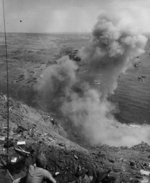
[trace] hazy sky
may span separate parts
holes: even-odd
[[[8,32],[91,32],[92,28],[96,21],[97,17],[100,13],[104,12],[108,13],[113,12],[122,18],[123,22],[126,23],[136,24],[137,26],[141,27],[146,31],[150,31],[150,0],[5,0],[6,28]],[[0,10],[1,14],[0,19],[0,31],[3,32],[2,0],[0,0]]]

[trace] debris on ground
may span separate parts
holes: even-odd
[[[36,110],[12,99],[10,99],[12,108],[10,120],[10,134],[9,141],[7,141],[7,135],[6,118],[3,113],[5,110],[5,97],[0,97],[0,117],[1,121],[0,128],[0,153],[1,161],[0,166],[5,168],[0,169],[0,183],[10,183],[11,179],[8,176],[7,172],[4,174],[5,169],[9,170],[10,173],[14,179],[25,175],[28,169],[29,165],[33,164],[36,160],[38,158],[48,171],[51,171],[57,182],[70,183],[84,182],[85,183],[115,183],[119,182],[128,183],[149,181],[150,169],[150,146],[143,142],[140,144],[130,148],[126,147],[115,147],[104,145],[94,146],[86,148],[80,146],[75,143],[70,141],[64,136],[58,135],[58,129],[64,134],[63,130],[60,126],[59,122],[54,115],[49,116],[48,114]],[[9,150],[9,157],[7,160],[7,147]]]
[[[146,175],[149,176],[150,175],[150,171],[142,170],[140,170],[140,172],[142,175]]]

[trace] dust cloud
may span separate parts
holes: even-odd
[[[150,133],[150,127],[148,126],[133,127],[120,124],[114,117],[115,106],[107,99],[109,95],[112,95],[117,86],[117,80],[120,74],[124,74],[129,67],[133,64],[135,57],[143,53],[147,40],[147,38],[134,28],[130,26],[121,26],[122,24],[121,20],[114,16],[108,16],[102,13],[98,18],[97,22],[93,29],[92,38],[87,46],[80,50],[80,56],[85,66],[86,72],[82,73],[82,77],[77,76],[77,71],[78,67],[75,62],[66,57],[59,59],[56,64],[49,66],[43,73],[37,89],[43,98],[43,105],[46,105],[47,110],[58,110],[71,119],[74,124],[81,127],[83,130],[90,143],[95,144],[104,143],[109,145],[120,146],[126,145],[131,146],[141,142],[142,141],[149,143]],[[100,82],[99,86],[97,88],[92,84],[96,79]]]

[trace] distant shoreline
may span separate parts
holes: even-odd
[[[47,32],[43,33],[38,33],[34,32],[36,33],[32,32],[30,33],[28,32],[7,32],[7,34],[37,34],[44,35],[42,34],[47,35],[88,35],[92,34],[90,32],[88,33],[83,33],[85,32],[80,33],[74,32],[61,32],[63,33],[59,32],[55,33],[56,32],[50,33],[45,33]],[[4,34],[4,32],[0,32],[0,34]]]

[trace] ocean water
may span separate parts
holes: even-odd
[[[128,70],[125,75],[122,75],[120,79],[118,81],[118,86],[113,96],[112,97],[113,101],[117,104],[119,109],[119,113],[117,114],[116,115],[117,119],[123,123],[147,124],[150,124],[150,42],[149,40],[145,48],[145,53],[138,58],[135,58],[141,63],[140,67],[133,67]],[[141,79],[141,76],[143,76],[143,79]]]
[[[118,80],[118,86],[114,93],[110,98],[111,101],[115,104],[117,109],[117,113],[115,115],[116,118],[119,122],[129,124],[133,123],[134,124],[150,124],[150,41],[149,39],[145,48],[145,53],[138,58],[135,58],[137,62],[139,62],[142,64],[138,67],[134,67],[134,66],[127,70],[127,72],[121,76]],[[82,45],[80,41],[80,46],[83,46],[87,44],[85,39],[85,41],[82,40]],[[67,40],[66,43],[68,43]],[[74,43],[73,41],[72,44]]]
[[[118,79],[118,86],[114,93],[111,97],[111,101],[115,104],[118,112],[115,115],[116,117],[121,123],[150,124],[150,42],[149,40],[145,48],[145,53],[138,58],[136,58],[138,62],[142,62],[141,63],[140,67],[134,67],[130,68],[127,72]],[[35,52],[35,56],[38,53],[40,57],[44,58],[45,54],[50,53],[50,45],[52,48],[52,41],[57,45],[61,45],[72,46],[79,49],[86,45],[90,38],[90,34],[34,34],[14,33],[10,33],[12,34],[7,34],[8,48],[14,51],[16,50],[14,59],[20,59],[22,55],[17,57],[17,54],[25,50],[31,50]],[[1,32],[0,37],[0,48],[1,58],[5,57],[1,53],[4,42],[4,36]],[[37,57],[33,57],[33,54],[32,57],[36,62]],[[29,52],[25,52],[26,56]],[[46,60],[50,54],[45,58]],[[144,78],[140,79],[142,75]],[[53,50],[55,50],[55,46],[54,46]],[[39,52],[39,50],[42,51],[43,52]]]
[[[132,67],[124,74],[119,78],[118,79],[118,86],[114,93],[115,94],[111,96],[110,100],[115,104],[117,109],[117,113],[115,115],[116,118],[119,122],[129,124],[133,123],[134,124],[150,124],[150,41],[149,39],[145,48],[145,53],[138,58],[135,58],[137,62],[139,62],[142,64],[138,67]],[[84,40],[81,45],[83,46],[87,44]]]

